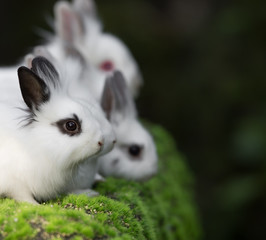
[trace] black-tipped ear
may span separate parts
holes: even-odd
[[[120,117],[124,116],[135,116],[136,114],[135,104],[133,98],[130,93],[125,80],[121,72],[119,71],[115,71],[112,76],[108,76],[105,83],[104,90],[102,96],[102,100],[101,105],[106,114],[108,119],[111,120],[119,113]]]
[[[136,109],[133,97],[130,92],[125,79],[123,75],[120,71],[116,71],[113,73],[112,80],[112,88],[114,93],[115,99],[116,111],[117,111],[124,115],[135,115],[136,113]]]
[[[125,80],[121,72],[119,71],[115,71],[112,77],[112,82],[113,90],[115,94],[116,98],[116,104],[117,110],[122,111],[129,106],[129,104],[131,101],[131,99],[129,91]]]
[[[48,87],[42,79],[29,69],[23,66],[18,69],[18,75],[20,87],[23,99],[26,104],[31,110],[38,109],[38,105],[39,106],[43,103],[48,101],[50,97],[50,92]]]
[[[115,102],[114,95],[112,87],[111,78],[106,78],[104,87],[102,95],[101,104],[102,109],[103,109],[106,114],[107,119],[110,120],[111,120],[111,115],[114,108]]]
[[[55,68],[45,57],[39,56],[37,57],[35,57],[32,61],[32,68],[31,70],[42,79],[46,79],[44,80],[48,82],[48,81],[52,83],[55,89],[59,84],[59,75]]]

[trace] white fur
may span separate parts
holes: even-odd
[[[10,103],[12,102],[11,98],[12,99],[15,101],[20,102],[20,100],[22,100],[20,91],[19,87],[19,83],[17,79],[17,75],[16,72],[18,67],[3,67],[5,68],[0,68],[0,81],[1,85],[0,90],[1,94],[0,99],[1,101],[5,101],[6,103]],[[13,81],[14,77],[17,81]],[[19,99],[18,97],[19,95]]]
[[[137,112],[133,97],[126,84],[124,84],[122,89],[120,88],[120,93],[118,93],[124,97],[118,96],[114,97],[113,101],[118,101],[123,108],[117,109],[114,105],[111,114],[111,124],[115,133],[117,141],[113,150],[109,153],[99,157],[99,173],[106,177],[111,176],[119,177],[129,179],[140,180],[147,179],[154,175],[157,171],[157,162],[158,162],[155,144],[149,132],[141,124],[138,119]],[[96,98],[98,102],[101,102],[104,86],[104,82],[105,76],[92,66],[82,66],[86,72],[85,79],[82,81],[77,82],[73,81],[72,84],[71,93],[84,99],[86,99],[91,93]],[[129,147],[135,144],[143,148],[140,156],[132,158],[129,152]],[[59,45],[54,52],[59,53],[58,56],[62,57],[65,53],[61,45]],[[86,180],[86,169],[82,169],[81,172],[80,184]],[[47,55],[45,48],[39,47],[39,53],[44,53]],[[102,88],[95,91],[93,84],[96,83],[95,85]],[[77,67],[83,68],[82,67],[79,61],[76,61]],[[113,87],[112,91],[117,91],[116,87]],[[112,78],[113,73],[110,73],[110,77]],[[55,54],[52,58],[57,58]],[[97,84],[97,82],[101,82],[101,84]],[[122,101],[126,98],[126,102]]]
[[[138,180],[148,178],[157,172],[157,159],[156,148],[152,138],[148,131],[144,128],[138,120],[134,102],[133,95],[138,87],[132,87],[136,82],[131,80],[140,73],[138,68],[126,47],[117,39],[113,36],[102,32],[101,24],[95,16],[94,10],[90,11],[86,3],[93,3],[93,1],[87,0],[74,0],[74,11],[68,2],[58,2],[55,7],[57,36],[54,37],[46,47],[48,51],[54,56],[51,57],[63,62],[66,57],[65,46],[76,48],[81,54],[85,60],[87,71],[86,79],[81,83],[80,81],[76,86],[77,90],[72,89],[72,93],[76,92],[80,96],[86,99],[86,93],[90,92],[98,102],[100,102],[106,76],[110,76],[113,72],[105,73],[99,70],[98,66],[101,58],[115,58],[127,81],[128,87],[124,90],[131,104],[123,106],[128,110],[126,115],[118,111],[113,114],[117,124],[112,121],[112,125],[117,136],[117,143],[112,152],[101,157],[99,167],[100,173],[106,176],[114,176]],[[139,158],[132,159],[128,151],[129,147],[134,144],[144,147]],[[83,21],[85,30],[84,32],[77,21],[78,17]],[[72,30],[73,26],[78,26],[78,30]],[[46,50],[40,50],[47,56]],[[112,163],[117,159],[120,159],[116,164]],[[86,175],[84,170],[84,180]],[[80,6],[85,6],[84,9]]]
[[[116,72],[114,75],[109,78],[109,82],[112,93],[112,106],[109,112],[108,111],[109,118],[117,138],[117,142],[113,150],[109,153],[100,157],[99,160],[99,173],[105,176],[112,176],[135,180],[146,180],[157,173],[157,168],[158,160],[155,145],[151,135],[149,133],[138,120],[136,108],[133,98],[128,88],[122,75]],[[136,155],[132,155],[130,152],[130,148],[134,145],[141,149],[140,154]]]
[[[74,87],[79,89],[79,91],[85,91],[85,92],[89,91],[92,96],[99,102],[100,102],[105,81],[107,75],[110,75],[110,73],[107,74],[100,71],[96,67],[86,60],[85,59],[86,67],[85,65],[86,72],[86,76],[84,76],[84,81],[80,84],[79,82],[77,86],[76,87],[74,83],[73,85]],[[52,53],[48,60],[54,59],[57,62],[64,62],[67,56],[68,56],[66,52],[65,53],[64,45],[60,39],[56,37],[51,42],[51,43],[44,47],[38,46],[40,47],[37,47],[39,54],[39,55],[43,56],[47,54],[46,52]],[[82,67],[80,62],[77,61],[77,62],[81,68]],[[82,87],[78,86],[80,85],[84,85]],[[84,70],[84,65],[83,68]]]
[[[157,173],[157,160],[158,162],[157,155],[155,145],[151,136],[148,132],[136,119],[132,118],[132,119],[127,118],[118,123],[120,124],[116,127],[113,125],[117,138],[117,142],[113,150],[109,153],[100,157],[99,160],[99,173],[106,177],[111,176],[128,179],[135,180],[146,180],[153,176],[153,175]],[[136,144],[142,146],[143,148],[141,155],[139,157],[135,158],[132,157],[129,152],[129,148],[132,144]]]
[[[68,44],[72,44],[81,52],[85,59],[101,71],[104,75],[108,75],[111,72],[101,70],[100,65],[106,61],[110,61],[114,64],[114,69],[121,70],[124,75],[130,90],[133,96],[137,96],[139,89],[143,82],[139,68],[135,60],[127,46],[118,38],[111,34],[103,32],[102,25],[97,16],[96,7],[93,0],[74,0],[72,7],[68,2],[60,1],[55,5],[55,24],[57,35],[61,41],[66,42]],[[54,46],[49,46],[51,53],[54,49]],[[58,40],[55,40],[54,44]]]
[[[24,121],[27,114],[23,109],[27,109],[26,105],[23,101],[20,92],[18,88],[16,68],[4,69],[0,70],[0,110],[1,114],[0,123],[0,196],[5,196],[13,198],[20,201],[25,201],[35,203],[55,197],[59,194],[65,193],[85,187],[87,188],[91,187],[96,169],[96,163],[95,158],[111,150],[113,146],[113,142],[115,138],[112,128],[105,118],[98,104],[92,98],[88,102],[89,96],[85,102],[84,99],[71,95],[71,88],[74,77],[76,81],[80,74],[77,68],[73,69],[74,63],[70,61],[66,61],[63,70],[59,72],[61,80],[64,78],[62,86],[57,89],[51,89],[51,98],[40,106],[39,111],[35,111],[35,121],[30,124],[25,125],[26,121]],[[70,118],[75,113],[82,122],[82,130],[80,134],[76,136],[71,136],[61,133],[54,124],[61,119]],[[81,186],[77,180],[77,176],[80,170],[80,164],[89,166],[91,170],[92,177],[87,179],[86,184]],[[104,144],[101,148],[99,145],[100,141]],[[7,97],[10,92],[10,98]]]

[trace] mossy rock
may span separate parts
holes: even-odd
[[[195,205],[193,193],[193,179],[184,161],[184,158],[177,152],[175,143],[170,135],[162,128],[156,125],[148,124],[149,129],[153,135],[156,142],[159,156],[159,172],[157,176],[146,182],[139,183],[131,181],[110,178],[96,186],[95,190],[99,192],[101,196],[89,198],[84,195],[69,195],[37,206],[26,203],[19,203],[13,200],[5,199],[0,199],[0,239],[18,239],[22,240],[37,239],[71,239],[75,240],[84,239],[91,239],[95,240],[108,239],[135,239],[140,240],[144,239],[153,240],[189,240],[200,239],[201,235],[201,230],[197,215],[197,209]]]

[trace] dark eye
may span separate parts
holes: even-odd
[[[114,69],[114,65],[112,61],[107,60],[107,61],[102,62],[100,65],[100,69],[102,69],[104,71],[110,71]]]
[[[69,136],[78,135],[81,131],[81,120],[80,122],[78,118],[74,113],[74,119],[63,119],[57,122],[56,123],[56,124],[60,131],[64,134],[68,134]]]
[[[72,120],[71,121],[67,121],[64,125],[64,126],[66,130],[66,131],[73,132],[73,133],[77,131],[78,130],[78,126],[76,122]]]
[[[138,144],[134,144],[130,146],[128,150],[129,154],[133,157],[139,157],[141,153],[142,149],[142,146],[136,145]]]

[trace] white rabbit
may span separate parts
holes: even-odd
[[[74,0],[73,5],[65,1],[60,1],[55,4],[55,28],[57,37],[52,40],[48,47],[49,51],[59,56],[60,53],[57,54],[58,49],[58,45],[62,44],[62,40],[66,44],[75,46],[77,50],[81,52],[87,62],[88,61],[104,74],[107,75],[113,70],[118,69],[122,71],[124,75],[130,90],[134,96],[137,96],[140,87],[143,81],[138,65],[127,47],[120,39],[110,34],[103,32],[101,23],[98,18],[93,0]]]
[[[79,171],[79,164],[91,160],[111,150],[115,139],[112,128],[104,116],[98,104],[92,99],[88,101],[71,95],[72,78],[80,77],[79,67],[71,61],[65,61],[65,69],[59,73],[51,63],[42,57],[37,57],[32,62],[32,70],[22,66],[18,70],[19,86],[16,83],[16,70],[12,72],[12,68],[0,73],[0,110],[1,114],[0,123],[0,196],[13,198],[20,201],[35,203],[53,198],[60,194],[76,190],[75,179]],[[9,102],[4,94],[7,90],[11,92],[12,97]],[[21,96],[19,92],[16,87],[20,88]],[[10,80],[10,84],[4,84]]]
[[[113,150],[107,154],[100,157],[99,160],[99,173],[105,177],[111,176],[135,180],[147,180],[157,172],[157,165],[158,163],[156,149],[155,145],[151,136],[145,128],[140,123],[137,119],[137,114],[135,104],[132,96],[126,84],[124,77],[119,71],[115,71],[112,76],[108,77],[104,90],[102,106],[106,113],[113,127],[117,138],[117,142]]]
[[[157,172],[157,157],[155,144],[151,136],[138,120],[136,108],[133,97],[127,86],[124,78],[121,73],[117,71],[110,73],[106,80],[104,86],[104,76],[95,68],[87,63],[81,54],[76,50],[71,48],[70,46],[66,49],[62,44],[61,49],[61,55],[65,57],[69,54],[76,58],[84,68],[87,69],[86,74],[87,80],[76,82],[77,90],[82,89],[86,92],[77,91],[76,94],[85,99],[87,92],[94,91],[94,81],[98,82],[98,86],[102,86],[102,89],[96,91],[99,96],[93,94],[100,103],[104,111],[112,126],[116,136],[117,142],[112,151],[105,155],[99,157],[99,173],[104,176],[110,176],[126,178],[126,179],[141,180],[147,179]],[[45,47],[36,47],[33,52],[37,54],[43,55],[48,57],[52,60],[57,57],[50,54]],[[72,87],[72,95],[76,91]],[[84,169],[84,177],[86,174],[86,169]]]

